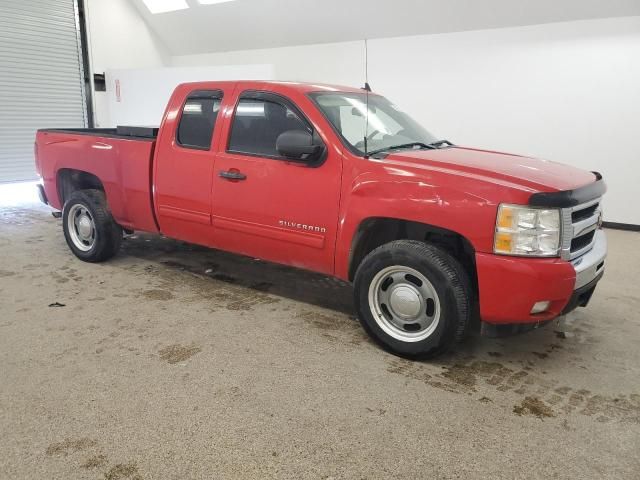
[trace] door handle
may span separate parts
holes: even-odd
[[[231,170],[227,171],[220,171],[219,173],[219,177],[229,180],[233,180],[237,181],[241,180],[245,180],[247,177],[246,175],[236,170]]]

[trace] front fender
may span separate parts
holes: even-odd
[[[491,252],[493,247],[494,226],[497,211],[496,190],[500,188],[493,185],[479,187],[477,180],[471,181],[449,175],[447,179],[433,177],[433,181],[409,175],[405,170],[382,178],[374,172],[369,172],[359,175],[345,187],[340,213],[335,268],[336,276],[348,280],[350,256],[353,240],[362,222],[372,218],[387,218],[417,222],[452,231],[466,238],[477,252]],[[474,188],[470,188],[470,183],[475,183]]]

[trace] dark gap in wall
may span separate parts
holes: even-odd
[[[91,75],[89,59],[88,45],[85,10],[84,5],[84,0],[76,0],[77,4],[78,18],[80,33],[81,55],[82,59],[84,76],[83,80],[85,88],[85,97],[87,113],[88,128],[94,128],[94,116],[91,83]]]
[[[94,88],[96,92],[100,91],[101,92],[105,92],[106,90],[105,75],[104,73],[100,74],[97,73],[93,75],[94,83]]]

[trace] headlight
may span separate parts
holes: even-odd
[[[560,211],[556,209],[544,209],[506,204],[500,204],[498,211],[494,241],[494,253],[512,255],[535,256],[557,256],[560,248]]]

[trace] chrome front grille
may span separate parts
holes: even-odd
[[[562,244],[561,255],[563,259],[572,260],[579,257],[592,249],[595,241],[595,231],[598,229],[601,212],[601,197],[574,207],[562,209]]]

